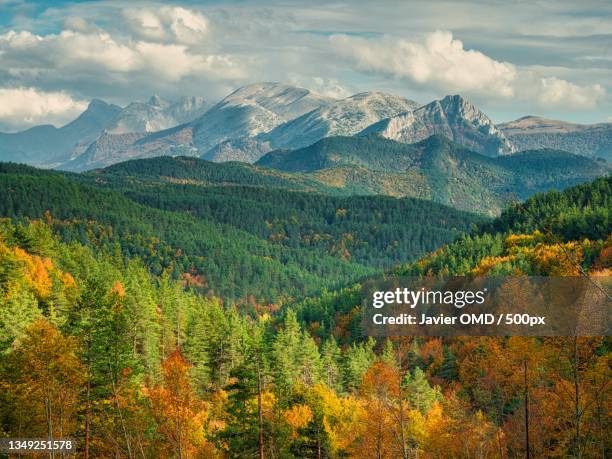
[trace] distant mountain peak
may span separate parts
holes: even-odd
[[[603,158],[612,162],[612,123],[582,124],[550,119],[537,116],[525,116],[512,121],[502,123],[497,126],[520,150],[528,150],[550,148],[567,151],[576,154]]]
[[[158,95],[152,95],[147,102],[147,104],[152,105],[150,106],[163,107],[169,105],[169,102],[162,98]]]
[[[443,109],[446,115],[452,115],[459,116],[472,121],[476,120],[480,125],[493,125],[493,122],[479,109],[467,99],[460,95],[447,95],[439,101],[439,104]]]
[[[333,101],[334,99],[320,95],[308,89],[276,82],[262,82],[247,85],[239,88],[234,91],[217,104],[220,107],[246,105],[256,106],[266,109],[285,120],[293,118],[319,106],[327,104]]]
[[[297,100],[302,97],[309,95],[318,98],[326,99],[326,98],[308,89],[281,83],[277,82],[261,82],[243,86],[237,89],[224,98],[220,103],[243,100],[259,103],[266,102],[266,99],[275,99],[275,102],[285,99],[286,103]]]
[[[145,102],[132,102],[119,113],[116,122],[112,125],[108,127],[108,131],[114,134],[120,134],[136,132],[153,132],[168,129],[191,121],[200,116],[207,110],[209,106],[203,98],[182,98],[177,101],[171,101],[163,98],[157,95],[153,95]]]
[[[473,106],[469,100],[463,96],[459,94],[453,94],[451,95],[447,95],[443,97],[443,98],[439,100],[442,105],[468,105]]]
[[[491,120],[481,111],[465,98],[459,95],[449,95],[441,99],[434,101],[410,112],[402,113],[369,126],[361,132],[362,135],[375,132],[384,137],[404,143],[414,143],[436,134],[440,134],[460,144],[477,152],[490,156],[512,153],[516,151],[514,145],[499,131]]]
[[[377,91],[359,93],[346,98],[334,101],[300,117],[282,124],[263,137],[276,148],[282,148],[286,147],[297,148],[309,145],[325,137],[340,135],[344,136],[357,134],[366,127],[382,119],[404,112],[409,111],[417,107],[417,103],[397,95]]]
[[[90,101],[86,110],[101,109],[105,109],[109,107],[118,107],[113,104],[108,103],[103,100],[96,98],[95,98]]]
[[[194,140],[196,145],[202,152],[206,152],[220,143],[232,140],[258,136],[269,132],[278,125],[333,102],[333,99],[317,94],[307,89],[279,83],[269,82],[251,84],[237,89],[214,106],[191,124],[194,130]]]

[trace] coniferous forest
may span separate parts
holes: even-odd
[[[611,451],[610,344],[609,337],[562,337],[366,338],[362,336],[360,287],[363,280],[384,271],[410,275],[478,275],[609,276],[612,266],[611,177],[557,191],[550,191],[510,205],[494,219],[418,199],[377,196],[339,196],[255,175],[236,165],[213,172],[164,167],[165,176],[156,171],[156,159],[83,174],[60,173],[11,164],[0,165],[0,435],[7,437],[70,437],[78,443],[78,457],[150,458],[163,457],[198,458],[423,458],[608,457]]]

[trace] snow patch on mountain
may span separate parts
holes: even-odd
[[[319,95],[308,90],[278,83],[259,83],[240,88],[232,93],[213,107],[198,119],[193,122],[195,145],[204,153],[216,145],[227,140],[258,136],[271,130],[282,123],[333,102],[333,99]]]
[[[415,102],[395,95],[378,92],[365,92],[340,100],[317,109],[279,126],[263,137],[275,148],[282,148],[287,147],[298,148],[310,145],[322,138],[337,135],[352,135],[356,134],[368,126],[382,119],[394,116],[400,113],[412,110],[419,105]]]

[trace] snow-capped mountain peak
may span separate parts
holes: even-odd
[[[336,101],[279,126],[264,137],[275,147],[288,147],[297,148],[309,145],[325,137],[336,135],[354,135],[375,122],[414,109],[418,104],[402,97],[381,92],[364,92]]]
[[[195,135],[194,140],[198,148],[205,152],[216,145],[227,140],[252,137],[269,132],[283,122],[332,103],[333,99],[319,95],[307,89],[292,86],[279,83],[256,83],[238,89],[226,97],[193,123]]]

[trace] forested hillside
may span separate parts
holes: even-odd
[[[426,201],[380,197],[360,197],[338,198],[316,194],[291,192],[273,187],[221,186],[205,186],[193,184],[179,184],[158,177],[156,161],[144,162],[139,175],[130,175],[118,166],[104,173],[85,176],[37,170],[29,167],[7,164],[0,165],[0,189],[5,199],[0,201],[0,215],[12,217],[47,218],[66,241],[77,241],[109,252],[141,257],[154,274],[168,272],[175,278],[183,278],[186,285],[219,295],[228,300],[237,300],[252,296],[262,301],[316,294],[323,288],[337,288],[378,270],[411,260],[453,239],[481,218]]]
[[[378,342],[361,337],[353,319],[359,315],[357,286],[282,308],[275,304],[228,307],[219,299],[187,290],[167,274],[153,275],[141,261],[90,243],[62,242],[58,231],[63,227],[49,217],[50,223],[1,221],[0,232],[0,431],[7,436],[27,435],[46,437],[50,432],[75,439],[84,457],[279,457],[288,458],[355,457],[524,457],[528,449],[532,457],[607,457],[610,447],[610,344],[608,338],[404,338]],[[520,272],[555,275],[576,273],[575,261],[592,275],[609,272],[611,262],[608,215],[611,179],[601,179],[590,185],[534,197],[478,231],[401,270],[405,273]],[[594,215],[587,240],[582,229],[574,235],[547,223],[562,221],[565,208],[576,208],[572,215]],[[71,190],[115,196],[112,206],[127,200],[116,193],[75,185]],[[68,182],[68,178],[39,173],[53,194],[52,180]],[[30,200],[37,201],[34,172],[27,183]],[[515,224],[526,234],[512,234]]]
[[[0,0],[0,459],[612,459],[612,0],[463,1],[179,0]]]
[[[324,139],[308,147],[290,151],[282,150],[269,153],[258,161],[257,165],[292,173],[300,172],[327,185],[338,187],[360,194],[384,194],[396,196],[414,196],[432,200],[458,208],[494,215],[513,199],[525,199],[535,193],[555,189],[560,189],[597,178],[608,173],[609,167],[606,162],[554,150],[537,150],[490,158],[471,151],[441,135],[435,135],[416,144],[404,144],[372,134],[364,137],[334,137]]]
[[[610,220],[612,189],[612,177],[606,177],[587,184],[579,185],[560,192],[554,191],[536,195],[524,202],[515,204],[504,211],[500,217],[481,224],[469,234],[463,234],[453,242],[444,246],[415,262],[403,265],[390,271],[391,274],[411,276],[434,275],[581,275],[581,270],[594,274],[608,275],[611,266],[612,224]],[[315,333],[325,337],[330,333],[343,342],[349,342],[360,337],[360,285],[356,284],[334,292],[329,292],[298,304],[294,309],[298,311],[298,317],[310,325]]]
[[[99,181],[111,182],[119,180],[123,182],[129,179],[184,184],[217,185],[233,185],[283,188],[298,191],[319,191],[334,194],[342,194],[341,190],[332,187],[328,187],[312,179],[307,178],[300,174],[287,174],[275,170],[258,167],[250,164],[235,162],[215,163],[190,157],[158,157],[149,159],[133,160],[120,163],[85,174],[89,177],[94,177]]]
[[[364,338],[361,326],[361,280],[387,272],[404,275],[590,275],[595,283],[612,270],[611,176],[561,191],[550,191],[513,204],[492,221],[421,199],[380,196],[337,196],[307,174],[289,174],[234,163],[219,165],[189,158],[161,158],[130,162],[87,174],[58,173],[12,164],[0,164],[0,245],[0,433],[4,436],[60,436],[74,438],[81,457],[306,458],[525,457],[607,457],[612,447],[607,433],[610,427],[610,341],[607,337],[579,338]],[[478,156],[479,163],[470,163],[472,152],[449,150],[420,158],[433,170],[449,158],[475,167],[484,178],[492,170],[537,189],[550,179],[532,165],[544,164],[552,171],[561,152],[529,152],[493,160]],[[431,174],[431,183],[446,183],[446,175]],[[549,178],[561,182],[558,168]]]
[[[606,337],[516,338],[398,338],[393,340],[395,363],[380,366],[377,371],[399,371],[393,378],[409,378],[412,371],[423,371],[427,381],[441,384],[444,395],[442,405],[448,407],[449,394],[480,418],[479,425],[493,433],[494,442],[487,444],[487,435],[482,431],[477,443],[487,451],[485,457],[524,457],[528,448],[531,457],[606,457],[612,446],[604,434],[610,426],[610,340]],[[612,237],[610,221],[612,178],[608,177],[562,191],[540,194],[503,212],[500,217],[416,262],[392,272],[401,275],[491,275],[590,276],[598,285],[612,270]],[[330,335],[345,346],[361,340],[361,286],[356,285],[307,300],[291,308],[314,337],[323,340]],[[384,425],[383,419],[389,419],[385,432],[396,437],[404,430],[395,424],[404,400],[410,397],[408,393],[386,406],[386,414],[376,418]],[[418,451],[436,456],[435,449],[408,433],[408,438],[418,444]],[[463,457],[463,453],[442,453],[439,457]],[[469,451],[470,439],[458,442]],[[437,413],[433,408],[427,415],[436,417]],[[403,442],[395,441],[396,448],[400,448]]]
[[[134,201],[161,209],[185,212],[197,217],[231,225],[273,243],[298,248],[304,248],[382,269],[412,258],[436,247],[462,232],[469,231],[471,224],[484,219],[423,200],[409,198],[399,199],[381,196],[364,196],[336,197],[323,194],[288,192],[282,185],[253,188],[241,184],[243,168],[252,166],[233,164],[216,164],[184,158],[159,158],[121,164],[81,178],[120,192]],[[176,167],[176,162],[192,163],[194,168]],[[222,168],[229,168],[227,175]]]
[[[251,295],[264,299],[279,299],[281,294],[289,296],[316,292],[323,286],[330,284],[341,285],[350,278],[356,279],[371,271],[367,267],[329,256],[325,256],[302,249],[272,244],[233,227],[209,220],[195,218],[187,213],[164,211],[136,203],[113,191],[95,188],[57,173],[38,171],[30,173],[0,173],[0,188],[5,199],[0,202],[2,216],[45,218],[54,225],[65,241],[78,241],[109,253],[119,253],[141,257],[154,274],[171,273],[174,278],[183,278],[186,285],[219,294],[229,300],[236,300]]]

